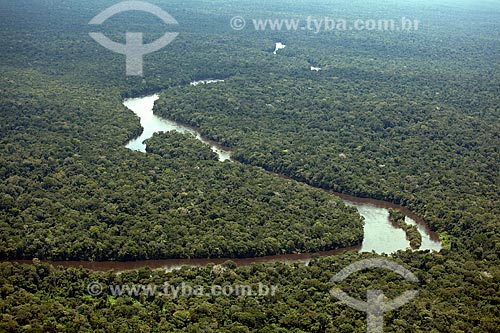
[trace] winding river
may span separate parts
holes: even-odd
[[[420,250],[440,251],[441,244],[437,235],[429,230],[426,224],[417,216],[401,206],[378,200],[363,199],[337,193],[329,192],[341,197],[346,205],[354,206],[363,217],[365,221],[363,242],[360,247],[349,249],[367,252],[385,253],[389,254],[410,247],[404,231],[393,226],[389,220],[388,208],[397,208],[405,213],[407,223],[417,226],[422,236],[422,243]],[[153,114],[154,102],[159,98],[158,94],[139,98],[128,99],[124,101],[124,105],[135,113],[140,119],[144,131],[140,137],[131,141],[127,144],[128,148],[145,152],[145,146],[143,141],[151,137],[154,132],[175,130],[184,133],[189,133],[208,145],[212,150],[218,154],[220,161],[231,160],[231,152],[211,141],[203,138],[196,129],[177,122],[159,117]],[[309,260],[312,254],[301,254],[299,255],[282,255],[260,258],[233,260],[242,264],[249,262],[258,262],[274,260]],[[202,264],[218,261],[213,259],[207,260],[181,260],[184,264],[194,265],[198,263]],[[338,251],[321,253],[325,255],[340,252]],[[205,81],[203,83],[210,83],[219,81]],[[168,260],[159,262],[168,263]]]
[[[378,200],[359,198],[343,194],[326,191],[334,195],[339,196],[347,205],[356,207],[365,222],[364,229],[364,238],[361,246],[317,253],[287,254],[256,258],[230,259],[240,266],[276,261],[289,263],[294,262],[301,262],[306,264],[315,256],[327,256],[349,251],[371,252],[391,254],[399,250],[403,250],[409,247],[409,242],[404,231],[393,226],[389,220],[388,208],[396,208],[402,211],[406,216],[406,222],[417,226],[422,236],[422,243],[420,250],[440,251],[441,245],[438,235],[430,230],[423,220],[404,207],[394,204]],[[227,150],[213,142],[202,137],[196,129],[171,120],[161,118],[153,114],[154,103],[160,97],[157,94],[143,97],[127,99],[123,104],[137,115],[144,130],[140,136],[127,143],[126,148],[145,153],[147,148],[144,142],[156,132],[177,131],[191,134],[199,140],[210,146],[212,150],[218,154],[220,161],[231,161],[231,151]],[[211,263],[218,264],[226,261],[229,259],[167,259],[165,260],[148,260],[125,262],[108,261],[104,262],[78,261],[63,261],[59,262],[45,261],[54,265],[59,265],[69,267],[83,267],[99,271],[113,270],[116,272],[137,269],[147,266],[153,269],[160,268],[170,271],[185,266],[205,266]],[[206,80],[208,81],[195,81],[201,83],[212,83],[220,81]],[[17,262],[31,263],[31,261],[19,261]]]
[[[146,146],[143,142],[152,137],[153,134],[157,132],[165,132],[174,130],[183,133],[191,134],[201,141],[209,145],[212,150],[218,154],[220,161],[230,160],[231,152],[216,145],[216,143],[205,139],[193,128],[189,127],[167,119],[161,118],[153,114],[153,110],[154,102],[160,97],[156,94],[140,98],[134,98],[125,100],[124,105],[135,113],[140,119],[143,130],[142,134],[138,137],[129,141],[129,143],[125,146],[130,149],[142,152],[146,152]],[[206,84],[220,81],[196,81],[190,84],[195,86],[198,84]]]

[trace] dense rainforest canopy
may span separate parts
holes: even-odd
[[[405,307],[385,315],[387,332],[499,332],[500,324],[500,7],[486,0],[473,3],[419,1],[411,4],[387,0],[368,5],[361,1],[340,2],[326,1],[152,1],[173,15],[180,24],[168,27],[152,15],[138,12],[119,14],[98,27],[87,25],[94,16],[117,1],[18,1],[0,1],[0,113],[0,259],[115,260],[200,257],[247,257],[288,252],[318,251],[359,244],[363,235],[361,218],[354,208],[346,207],[338,198],[298,182],[362,197],[375,198],[402,204],[418,214],[451,245],[438,253],[402,251],[390,256],[416,274],[420,284],[411,286],[395,275],[376,270],[353,276],[341,286],[352,295],[363,299],[367,288],[383,289],[390,297],[410,288],[418,288],[419,296]],[[347,265],[375,254],[347,254],[314,260],[309,266],[276,264],[236,267],[229,261],[221,274],[214,274],[213,267],[187,268],[169,273],[145,269],[120,274],[92,272],[75,268],[54,268],[44,264],[24,265],[7,262],[0,264],[0,331],[52,332],[69,331],[213,332],[366,332],[365,314],[347,307],[328,294],[330,277]],[[253,298],[201,297],[175,299],[134,297],[90,296],[85,288],[90,281],[121,283],[191,282],[204,285],[234,283],[271,283],[280,287],[278,296]],[[154,113],[199,127],[204,136],[233,149],[236,162],[219,162],[209,148],[189,136],[171,132],[152,136],[145,154],[125,149],[125,143],[142,132],[138,118],[122,104],[123,98],[161,91]],[[396,18],[409,15],[422,21],[421,30],[410,32],[357,31],[353,32],[253,31],[250,18],[303,18],[309,16]],[[95,29],[122,43],[126,31],[144,31],[146,43],[155,40],[167,29],[180,34],[169,46],[144,58],[145,77],[125,77],[125,57],[106,50],[88,36]],[[249,27],[241,31],[232,31],[229,22],[234,15],[247,16]],[[208,78],[225,80],[215,84],[189,86],[189,81]],[[273,55],[275,42],[283,42],[287,47]],[[288,175],[292,180],[276,177],[264,170]],[[310,65],[321,67],[320,71],[310,71]]]

